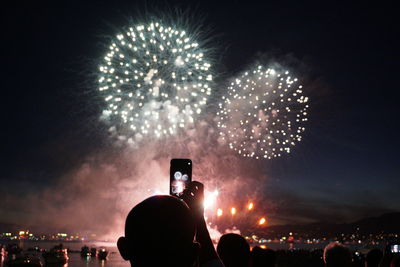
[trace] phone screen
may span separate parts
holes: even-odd
[[[187,186],[192,180],[192,161],[189,159],[172,159],[170,163],[170,194],[179,197],[183,194],[183,192]]]
[[[400,253],[400,245],[396,244],[395,245],[391,245],[391,252],[394,253]]]

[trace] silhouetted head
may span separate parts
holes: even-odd
[[[248,266],[249,259],[250,255],[250,249],[249,245],[245,239],[241,236],[237,234],[229,233],[221,236],[217,247],[217,251],[222,261],[226,267],[237,267]]]
[[[350,251],[348,248],[341,244],[336,242],[334,242],[327,245],[324,250],[324,261],[326,266],[329,267],[347,267],[351,266],[352,260],[352,256]]]
[[[390,264],[390,267],[400,267],[400,256],[398,255],[397,255],[394,257],[393,258]]]
[[[260,266],[267,267],[271,267],[275,266],[276,258],[276,253],[274,250],[270,249],[263,249],[257,246],[252,249],[251,255],[252,261],[252,266],[255,267]]]
[[[192,266],[197,260],[199,252],[199,244],[194,242],[195,230],[195,223],[192,217],[191,212],[186,204],[178,198],[170,196],[153,196],[136,205],[130,212],[126,220],[125,229],[125,237],[120,237],[117,242],[118,248],[123,258],[130,261],[132,266]]]
[[[375,248],[373,249],[372,249],[367,253],[365,261],[365,266],[368,267],[378,267],[383,257],[383,253],[380,249],[376,248]]]

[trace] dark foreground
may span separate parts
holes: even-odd
[[[63,245],[70,250],[68,254],[69,259],[67,263],[63,265],[46,265],[49,266],[77,267],[126,267],[130,266],[129,262],[124,261],[119,254],[115,244],[110,242],[88,242],[84,243],[78,242],[67,242]],[[282,244],[278,245],[274,244],[266,244],[267,247],[274,249],[277,253],[277,257],[276,262],[278,267],[323,267],[323,248],[324,244],[316,244],[313,246],[306,246],[299,244],[291,249],[287,249],[287,244]],[[106,247],[109,252],[106,260],[101,260],[96,257],[82,257],[79,251],[84,244],[90,247]],[[361,246],[353,246],[351,248],[353,252],[353,267],[360,267],[364,266],[365,256],[369,249]],[[34,247],[39,247],[48,250],[58,243],[52,242],[23,242],[18,244],[22,248],[24,253],[35,253],[28,250]],[[0,261],[0,267],[7,267],[7,256],[1,256]],[[43,258],[39,252],[36,252],[36,254],[41,260],[45,266]]]

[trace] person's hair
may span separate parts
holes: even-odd
[[[397,255],[394,257],[393,258],[390,264],[390,267],[400,267],[400,256],[398,255]]]
[[[130,260],[132,265],[137,266],[169,266],[170,264],[176,266],[191,266],[196,259],[198,251],[194,243],[195,229],[195,223],[190,210],[186,204],[181,200],[175,197],[169,196],[153,196],[136,205],[130,212],[127,217],[125,227],[125,237],[121,237],[118,241],[118,247],[124,259]]]
[[[381,261],[383,257],[383,253],[380,249],[376,248],[372,249],[367,253],[365,261],[365,266],[368,267],[377,267]]]
[[[274,250],[270,249],[263,249],[258,246],[257,246],[252,249],[251,255],[252,261],[252,266],[255,267],[261,266],[266,267],[271,267],[275,266],[276,260],[276,253]]]
[[[230,234],[225,234],[221,237],[217,246],[217,251],[222,261],[226,267],[231,267],[248,266],[250,255],[250,249],[249,245],[245,239],[241,236],[233,233],[228,233]]]
[[[327,267],[344,267],[351,266],[352,257],[349,249],[343,245],[339,243],[335,242],[329,244],[325,247],[323,256],[324,260],[325,263]]]

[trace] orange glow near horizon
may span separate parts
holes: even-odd
[[[231,209],[231,214],[234,215],[236,214],[236,209],[237,208],[233,207]]]

